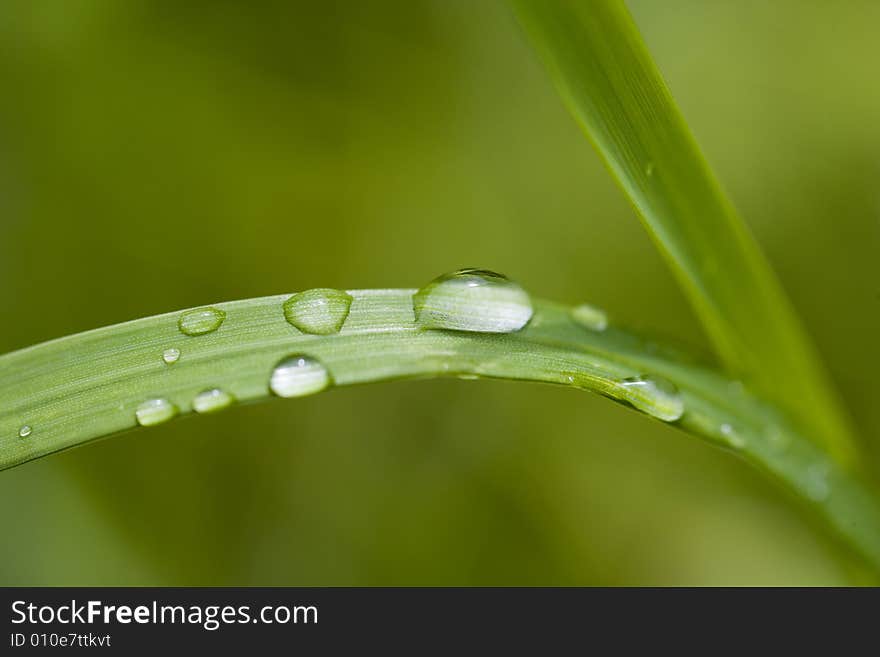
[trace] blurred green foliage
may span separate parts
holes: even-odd
[[[618,321],[706,352],[706,342],[681,293],[620,192],[562,106],[503,2],[442,0],[301,3],[116,0],[6,0],[0,11],[0,250],[0,353],[86,329],[183,307],[317,287],[406,287],[464,265],[502,270],[542,297],[601,305]],[[540,386],[499,382],[434,381],[361,387],[183,420],[28,464],[0,475],[0,584],[834,584],[848,581],[835,547],[818,538],[781,491],[736,459],[666,426],[592,395]],[[685,116],[722,181],[764,247],[825,357],[875,460],[880,456],[880,410],[874,378],[880,358],[880,86],[875,82],[880,5],[872,2],[632,0],[631,9]]]

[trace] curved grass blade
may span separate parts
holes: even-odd
[[[216,411],[237,403],[315,392],[328,387],[404,378],[454,376],[469,378],[487,377],[553,383],[593,391],[632,406],[737,453],[775,477],[824,520],[833,531],[880,572],[880,505],[874,490],[834,462],[770,406],[726,377],[613,326],[584,325],[582,314],[557,304],[535,300],[533,317],[523,330],[495,334],[418,328],[414,315],[412,290],[347,291],[345,316],[338,333],[304,334],[285,318],[285,296],[258,298],[152,317],[75,335],[0,356],[0,468],[5,468],[143,425],[159,424],[180,413]]]
[[[808,435],[826,446],[841,462],[853,464],[856,449],[850,424],[827,380],[819,359],[775,276],[707,164],[667,88],[622,0],[511,0],[520,21],[553,78],[565,102],[622,187],[684,287],[728,371],[750,382],[766,397],[790,413]]]

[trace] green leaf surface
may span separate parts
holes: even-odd
[[[855,449],[852,431],[808,337],[796,317],[778,281],[743,222],[724,193],[691,134],[622,0],[512,0],[520,21],[553,78],[565,102],[610,169],[682,283],[728,371],[753,385],[763,396],[786,410],[808,436],[827,447],[842,463],[853,464]]]
[[[524,329],[509,333],[485,333],[418,328],[414,317],[413,290],[353,290],[347,317],[338,333],[304,334],[285,318],[286,295],[252,299],[151,317],[71,336],[0,356],[0,468],[8,467],[137,427],[139,411],[142,424],[162,423],[178,413],[219,410],[231,404],[272,399],[273,372],[280,363],[301,358],[324,366],[326,377],[304,390],[404,378],[454,376],[465,378],[489,377],[559,384],[593,391],[661,418],[678,418],[668,423],[735,452],[771,474],[828,524],[835,534],[880,571],[880,508],[872,488],[830,459],[771,406],[738,383],[679,354],[597,320],[595,314],[544,301],[534,301],[534,314]]]

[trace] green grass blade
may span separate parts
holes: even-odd
[[[623,403],[640,404],[627,387],[627,379],[647,375],[672,382],[680,392],[683,415],[669,424],[736,452],[775,477],[827,523],[828,527],[880,572],[880,505],[871,488],[827,457],[825,452],[800,434],[777,411],[724,376],[613,326],[600,330],[587,328],[574,319],[572,308],[537,300],[533,317],[523,330],[501,334],[419,329],[415,323],[412,290],[348,291],[341,330],[324,335],[301,333],[285,317],[285,295],[218,304],[210,312],[200,309],[156,316],[75,335],[0,356],[0,468],[5,468],[137,427],[136,411],[146,400],[163,399],[169,405],[150,408],[150,421],[166,420],[165,409],[172,407],[183,413],[217,408],[229,400],[252,402],[271,399],[270,378],[277,363],[294,354],[322,363],[336,386],[404,378],[452,376],[500,378],[551,383],[593,391]],[[648,407],[656,417],[668,410]],[[220,395],[200,395],[208,390],[221,390]]]
[[[851,463],[855,452],[852,431],[815,352],[777,280],[755,242],[717,182],[666,87],[622,0],[512,0],[516,13],[569,108],[607,164],[677,274],[727,369],[793,415],[810,435],[844,462]]]

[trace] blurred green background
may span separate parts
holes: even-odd
[[[560,102],[503,2],[492,0],[266,2],[153,0],[5,0],[0,6],[0,353],[91,328],[184,307],[317,287],[415,287],[450,269],[474,265],[506,272],[540,297],[601,305],[620,322],[705,353],[708,345],[681,292],[626,201]],[[0,473],[0,584],[278,585],[465,584],[841,584],[851,580],[838,548],[813,531],[806,516],[773,484],[729,454],[599,397],[566,389],[504,382],[427,381],[339,389],[315,397],[240,408],[120,437]],[[880,353],[880,82],[880,6],[877,2],[632,0],[629,6],[708,158],[772,261],[821,350],[875,461],[880,455],[880,416],[876,380]]]

